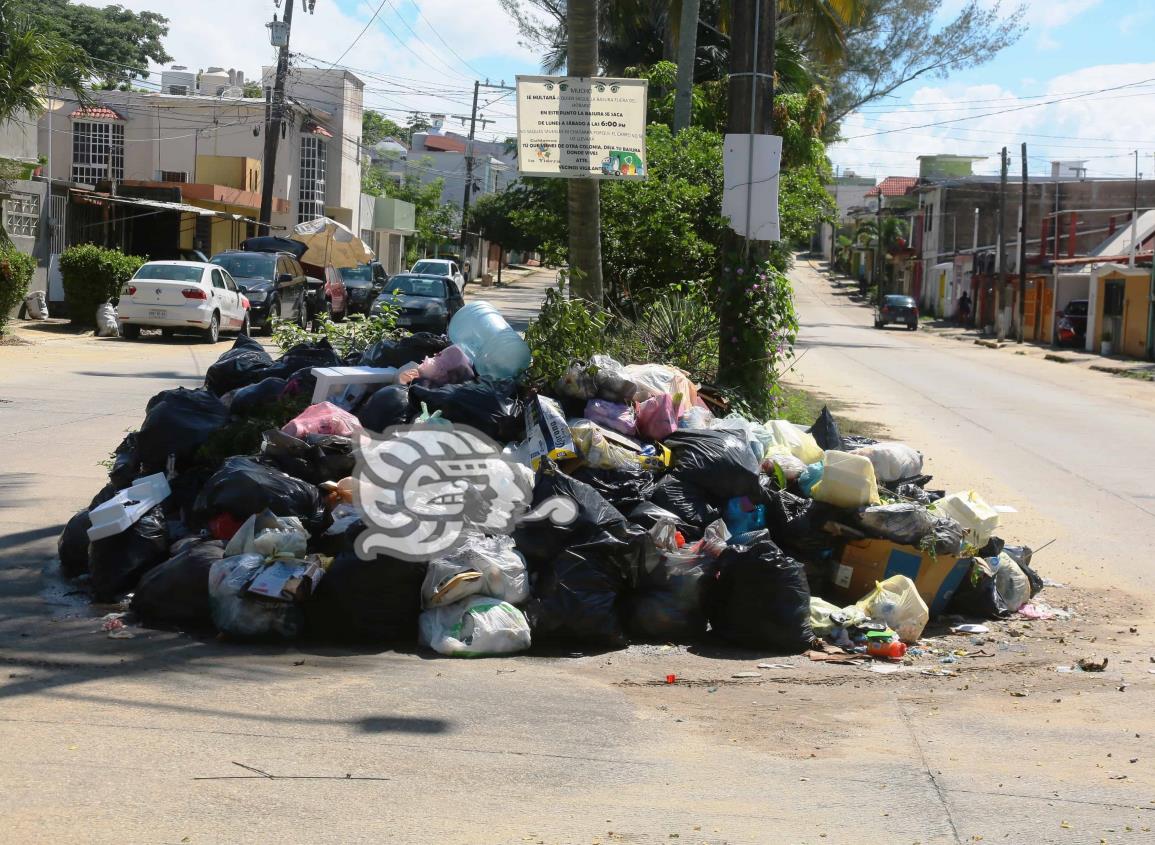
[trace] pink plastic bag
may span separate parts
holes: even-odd
[[[648,399],[636,406],[637,430],[640,435],[655,440],[660,440],[677,430],[677,414],[672,396],[668,394],[661,394]]]
[[[354,415],[329,402],[323,402],[310,406],[283,427],[282,431],[300,439],[312,434],[350,436],[360,430],[360,423]]]
[[[418,367],[418,373],[421,378],[427,379],[437,386],[460,383],[474,379],[474,371],[471,361],[464,351],[458,345],[451,345],[436,355],[425,359]]]
[[[601,425],[627,435],[632,436],[636,434],[637,426],[635,415],[633,410],[625,405],[615,403],[601,399],[592,399],[587,402],[584,413],[585,417]]]

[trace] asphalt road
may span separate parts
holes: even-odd
[[[810,386],[865,402],[861,412],[932,453],[931,470],[952,486],[969,481],[1016,508],[1032,542],[1064,530],[1042,568],[1051,577],[1116,572],[1126,594],[1055,592],[1051,601],[1112,602],[1113,618],[1017,627],[990,640],[991,653],[949,676],[889,675],[780,657],[756,679],[733,679],[768,656],[705,648],[639,647],[610,654],[456,661],[407,652],[229,644],[140,629],[133,640],[110,640],[100,630],[101,609],[87,606],[45,571],[62,523],[104,483],[100,461],[142,417],[146,399],[165,387],[197,384],[223,348],[154,340],[139,344],[44,334],[36,345],[0,349],[0,840],[25,843],[693,843],[823,843],[1150,842],[1155,819],[1147,639],[1124,631],[1149,622],[1138,602],[1147,582],[1150,493],[1150,455],[1142,452],[1142,399],[1110,402],[1107,394],[1129,390],[1106,379],[1064,386],[1014,360],[924,337],[868,329],[869,317],[803,275],[798,276],[805,354],[799,369]],[[1109,648],[1112,670],[1099,676],[1056,675],[1055,661],[1072,662],[1062,638],[1086,648]],[[530,314],[548,281],[546,276],[491,294],[494,301]]]

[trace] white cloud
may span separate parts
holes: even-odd
[[[832,162],[865,175],[917,175],[917,155],[943,153],[989,156],[974,167],[978,174],[998,171],[998,149],[1005,144],[1017,160],[1020,142],[1027,141],[1031,173],[1049,173],[1049,159],[1087,159],[1090,176],[1129,176],[1133,166],[1129,151],[1151,145],[1149,128],[1155,121],[1155,80],[1155,63],[1095,66],[1054,77],[1039,89],[1018,92],[993,85],[925,87],[913,92],[907,105],[895,109],[869,108],[846,119],[842,135],[851,139],[830,148]],[[934,126],[925,126],[981,113],[986,117]],[[1152,173],[1155,167],[1148,151],[1144,172]],[[1095,94],[1082,94],[1132,83],[1139,84]],[[1045,105],[1033,105],[1049,100],[1062,100]]]
[[[469,111],[473,80],[478,77],[469,63],[511,83],[515,73],[537,73],[539,58],[519,44],[516,25],[495,0],[416,0],[422,16],[417,17],[410,0],[392,0],[340,63],[391,78],[385,81],[365,74],[367,107],[393,109],[395,118],[404,110],[457,113]],[[163,41],[174,62],[197,70],[213,65],[243,70],[248,78],[259,78],[262,66],[275,64],[275,50],[269,45],[266,25],[276,10],[271,2],[256,0],[202,0],[194,6],[179,0],[117,0],[134,11],[152,10],[169,18],[169,34]],[[358,36],[379,4],[362,0],[355,14],[344,13],[333,0],[317,2],[314,15],[306,14],[297,0],[291,40],[291,50],[328,61],[337,59]],[[505,135],[513,120],[504,116],[499,127],[490,127],[487,134]],[[511,102],[495,107],[492,112],[513,113]],[[79,0],[92,5],[105,6],[108,0]],[[451,52],[432,30],[453,48]],[[399,18],[399,10],[413,31]]]

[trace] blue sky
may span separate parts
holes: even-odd
[[[900,89],[898,97],[868,106],[847,121],[843,133],[849,140],[830,149],[834,164],[869,176],[917,175],[917,155],[943,152],[989,156],[975,166],[977,172],[997,172],[999,147],[1008,145],[1018,167],[1019,143],[1027,141],[1030,171],[1035,174],[1048,173],[1051,159],[1086,159],[1090,175],[1130,175],[1135,170],[1131,150],[1140,149],[1142,173],[1155,173],[1155,82],[1133,85],[1155,77],[1155,54],[1150,47],[1155,30],[1155,4],[1148,0],[1036,0],[1028,5],[1026,19],[1029,29],[1021,40],[985,65],[952,75],[947,80],[931,79]],[[1026,106],[1030,108],[933,127],[892,130]],[[1128,88],[1100,94],[1083,93],[1130,83]],[[1071,99],[1049,105],[1034,104],[1066,97]]]

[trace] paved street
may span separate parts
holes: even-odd
[[[165,387],[200,384],[206,366],[225,348],[154,340],[140,344],[45,334],[35,346],[0,347],[0,759],[0,809],[5,841],[28,843],[348,843],[970,843],[1155,842],[1155,750],[1150,739],[1153,682],[1149,537],[1155,536],[1151,434],[1152,388],[931,337],[869,328],[870,313],[837,295],[802,263],[795,274],[804,326],[797,377],[809,387],[859,405],[857,413],[928,451],[930,472],[948,488],[971,482],[1020,513],[1007,519],[1009,534],[1035,545],[1058,538],[1037,560],[1042,573],[1072,586],[1048,591],[1047,600],[1086,611],[1072,622],[1002,624],[986,648],[992,656],[957,663],[958,676],[889,675],[774,656],[758,680],[733,679],[769,657],[712,648],[646,646],[608,654],[455,661],[409,652],[231,644],[142,629],[133,640],[108,640],[96,620],[107,608],[89,608],[43,571],[63,522],[104,483],[100,461],[142,417],[146,399]],[[492,293],[469,288],[503,308],[529,314],[554,274],[543,273]],[[1054,666],[1100,651],[1112,659],[1103,675],[1058,675]]]

